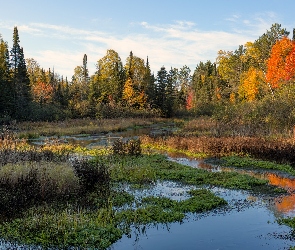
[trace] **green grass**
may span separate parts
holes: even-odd
[[[145,184],[146,183],[152,183],[158,180],[170,180],[180,182],[184,184],[190,184],[200,186],[211,185],[234,189],[241,189],[250,190],[255,187],[264,185],[268,183],[266,180],[260,180],[250,176],[232,172],[223,172],[219,173],[215,172],[209,172],[205,170],[197,169],[166,160],[165,156],[159,155],[145,155],[138,157],[121,157],[120,160],[117,158],[113,158],[111,164],[111,175],[113,180],[120,182],[125,181],[131,183]]]
[[[45,247],[56,247],[63,248],[71,246],[81,247],[83,248],[96,247],[103,250],[122,237],[123,232],[112,222],[112,211],[101,209],[90,213],[82,210],[77,212],[78,211],[64,210],[59,212],[52,210],[36,210],[27,212],[24,217],[0,224],[0,236],[6,239],[14,241],[15,240],[23,244],[36,244]]]
[[[269,161],[259,160],[248,157],[230,156],[226,156],[228,157],[222,157],[221,160],[221,164],[225,166],[239,167],[244,168],[255,168],[260,169],[277,170],[282,171],[288,173],[292,175],[295,175],[295,169],[290,166],[291,165],[284,164],[280,164]]]

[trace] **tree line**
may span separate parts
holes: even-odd
[[[294,31],[292,39],[288,37],[290,32],[276,23],[256,40],[239,46],[235,51],[218,51],[216,61],[199,62],[193,72],[186,65],[181,68],[172,68],[168,71],[163,65],[156,74],[152,73],[150,68],[149,59],[144,60],[130,52],[124,64],[117,52],[111,49],[107,50],[106,55],[97,61],[96,71],[93,75],[89,75],[87,64],[87,54],[83,56],[82,64],[74,68],[72,79],[64,78],[50,69],[44,70],[33,58],[25,59],[18,33],[17,27],[14,27],[12,49],[0,36],[0,120],[4,121],[12,119],[23,120],[58,120],[68,118],[80,118],[89,117],[93,118],[121,116],[161,116],[168,117],[180,115],[211,115],[220,120],[245,119],[252,122],[256,113],[256,118],[265,123],[279,119],[286,121],[280,117],[282,109],[277,111],[278,117],[273,117],[267,105],[274,107],[278,104],[288,115],[288,125],[295,121],[295,109],[291,101],[294,96],[292,89],[295,77],[295,52]],[[243,117],[238,114],[245,110]],[[282,107],[288,105],[287,109]]]

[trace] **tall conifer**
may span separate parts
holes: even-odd
[[[19,44],[20,40],[19,39],[18,31],[17,27],[14,27],[13,38],[13,46],[10,52],[11,58],[12,85],[14,89],[14,102],[15,106],[14,111],[15,118],[21,119],[28,118],[29,112],[29,106],[31,98],[30,91],[30,82],[27,71],[26,64],[24,57],[23,48]]]

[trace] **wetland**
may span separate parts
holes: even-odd
[[[31,139],[18,139],[7,131],[1,145],[2,158],[0,171],[2,206],[1,213],[0,234],[2,239],[0,243],[1,249],[22,249],[26,248],[37,249],[174,249],[288,249],[294,246],[293,220],[295,211],[295,183],[293,167],[289,164],[254,158],[247,155],[236,154],[232,155],[211,154],[205,150],[191,150],[190,146],[180,147],[183,142],[178,141],[178,147],[164,143],[179,135],[177,123],[170,122],[164,123],[158,122],[119,129],[94,133],[74,133],[70,135],[39,134]]]

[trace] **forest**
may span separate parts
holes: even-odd
[[[263,34],[254,41],[250,41],[243,45],[238,45],[235,51],[218,50],[216,61],[199,62],[193,72],[186,64],[181,68],[174,68],[166,69],[164,65],[155,73],[151,72],[149,58],[144,59],[136,56],[131,51],[124,64],[117,52],[112,49],[108,49],[104,57],[98,59],[95,74],[89,75],[87,64],[87,54],[81,59],[82,65],[76,66],[71,79],[65,78],[51,69],[43,69],[34,58],[25,58],[24,51],[21,45],[17,27],[13,29],[12,49],[0,34],[0,123],[4,124],[12,120],[23,121],[57,121],[72,118],[84,118],[157,117],[183,117],[210,116],[224,127],[231,127],[234,134],[242,135],[267,135],[275,133],[291,135],[295,121],[294,85],[295,73],[295,52],[294,29],[293,37],[289,38],[290,32],[275,23]]]

